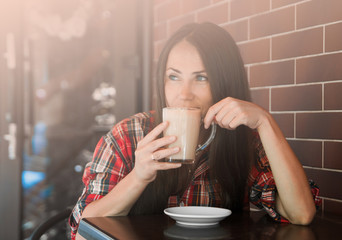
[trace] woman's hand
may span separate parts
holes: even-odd
[[[177,168],[181,166],[181,164],[161,162],[157,161],[174,154],[180,151],[179,147],[170,148],[166,148],[166,146],[176,141],[176,136],[171,136],[159,138],[158,137],[168,126],[168,122],[163,122],[157,126],[140,141],[137,146],[135,153],[136,162],[133,170],[137,178],[141,181],[148,182],[152,182],[156,177],[158,170],[164,170]]]
[[[211,106],[208,111],[204,120],[205,127],[208,128],[213,121],[223,128],[230,129],[234,129],[241,125],[245,125],[252,129],[257,129],[259,135],[271,168],[277,188],[277,192],[276,207],[278,212],[292,223],[305,225],[311,222],[316,210],[306,175],[301,164],[292,150],[276,122],[270,114],[260,107],[253,103],[228,97]]]
[[[116,184],[114,188],[106,195],[100,199],[92,202],[85,208],[82,214],[82,217],[111,216],[124,216],[128,215],[132,207],[143,192],[148,184],[156,178],[157,172],[159,170],[173,169],[181,166],[181,164],[158,162],[158,160],[178,152],[179,148],[173,148],[167,149],[164,147],[173,142],[177,139],[174,137],[167,137],[157,138],[169,124],[165,122],[160,124],[156,127],[139,142],[135,154],[135,168]]]
[[[259,128],[263,120],[268,113],[263,109],[257,105],[253,103],[229,97],[227,97],[210,107],[204,119],[205,128],[209,127],[212,121],[216,123],[221,127],[231,130],[235,129],[241,125],[245,125],[252,129],[256,129]]]

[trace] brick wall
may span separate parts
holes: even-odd
[[[304,166],[308,177],[314,179],[320,187],[323,201],[322,211],[342,214],[342,0],[154,0],[154,59],[157,59],[165,41],[175,30],[185,23],[210,21],[220,25],[230,32],[238,44],[245,63],[249,78],[253,101],[270,111],[280,126],[289,142]]]

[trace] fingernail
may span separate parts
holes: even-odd
[[[175,136],[171,136],[168,138],[172,141],[176,140],[176,137]]]
[[[179,147],[175,147],[173,150],[173,152],[177,152],[181,149]]]

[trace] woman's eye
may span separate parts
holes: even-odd
[[[170,74],[168,77],[169,79],[174,81],[178,80],[178,77],[174,75]]]
[[[209,79],[207,77],[202,75],[197,75],[199,76],[196,76],[197,81],[206,81]]]

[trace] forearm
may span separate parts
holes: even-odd
[[[298,160],[282,133],[278,126],[270,114],[266,114],[262,120],[262,124],[257,129],[266,152],[278,191],[276,206],[277,210],[283,217],[287,218],[290,222],[298,224],[308,224],[311,220],[315,212],[315,208],[313,199],[305,172],[301,164]]]
[[[147,182],[137,180],[139,179],[135,175],[135,170],[133,170],[112,189],[107,195],[102,198],[91,203],[85,208],[82,214],[82,218],[85,217],[108,216],[120,216],[127,215],[132,207],[144,190],[148,184]]]

